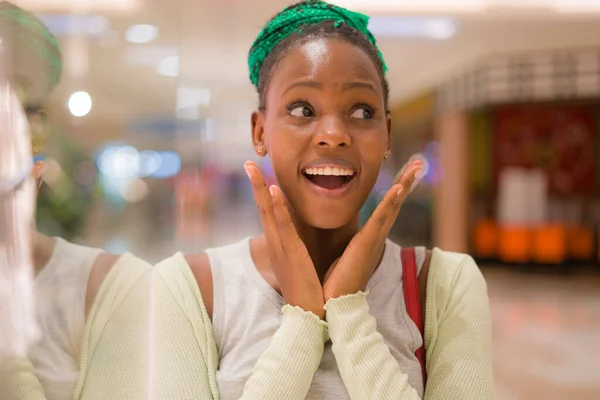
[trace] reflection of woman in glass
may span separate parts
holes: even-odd
[[[107,254],[100,250],[72,244],[60,238],[49,237],[39,232],[33,232],[33,261],[35,272],[36,312],[41,334],[41,340],[30,348],[26,359],[15,360],[0,370],[0,395],[1,399],[18,400],[38,399],[59,400],[72,398],[79,373],[79,364],[86,320],[101,285],[119,256]],[[0,2],[0,37],[9,62],[2,66],[25,109],[31,126],[32,148],[35,162],[33,174],[40,186],[45,165],[40,156],[46,140],[46,121],[41,105],[59,80],[61,72],[60,50],[55,39],[41,22],[31,14],[7,2]]]
[[[252,142],[258,156],[269,155],[278,184],[268,188],[257,166],[246,163],[265,234],[194,256],[176,255],[155,267],[167,294],[160,299],[165,311],[157,317],[158,336],[165,338],[156,361],[158,377],[175,377],[159,384],[184,398],[235,399],[491,399],[492,390],[490,321],[485,281],[471,257],[438,250],[417,252],[418,265],[427,265],[421,279],[425,308],[425,346],[427,353],[427,384],[414,353],[424,340],[408,317],[402,295],[400,247],[385,238],[421,164],[413,163],[385,197],[363,229],[359,229],[359,213],[390,150],[390,124],[385,66],[363,16],[316,0],[287,7],[264,27],[249,52],[250,77],[259,94],[259,109],[252,116]]]

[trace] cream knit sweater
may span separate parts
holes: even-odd
[[[87,400],[219,400],[215,377],[218,359],[210,321],[195,279],[182,255],[178,254],[150,269],[138,264],[131,268],[115,268],[109,275],[99,294],[88,321],[81,364],[81,376],[73,399]],[[294,307],[284,305],[282,322],[269,347],[262,355],[245,387],[242,399],[261,400],[304,400],[322,354],[325,341],[330,337],[340,373],[352,399],[411,400],[418,398],[379,334],[363,293],[331,300],[326,304],[327,322],[320,321],[315,315]],[[474,261],[468,256],[434,249],[431,261],[427,289],[425,333],[428,379],[424,399],[465,400],[484,400],[492,398],[493,388],[491,352],[491,328],[486,284]],[[26,361],[14,373],[13,383],[20,380],[19,400],[42,399],[38,384],[30,377]]]
[[[259,359],[245,387],[242,399],[263,400],[304,400],[319,364],[326,340],[330,337],[334,354],[343,380],[353,400],[420,399],[407,382],[407,377],[400,369],[377,330],[374,317],[370,315],[365,293],[357,294],[327,301],[327,323],[296,307],[284,306],[282,322],[269,347]],[[470,256],[434,249],[428,279],[426,302],[425,339],[428,379],[424,399],[465,400],[485,400],[493,398],[491,347],[491,321],[485,280]],[[178,254],[155,266],[155,295],[160,298],[156,324],[159,351],[154,370],[154,399],[219,399],[215,377],[218,361],[211,324],[195,279],[182,255]]]

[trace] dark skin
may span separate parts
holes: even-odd
[[[288,304],[297,305],[324,318],[323,304],[329,299],[362,290],[381,259],[385,240],[400,207],[421,167],[419,162],[411,164],[394,187],[390,191],[367,225],[361,230],[359,224],[359,212],[376,182],[386,152],[390,152],[391,120],[386,112],[381,81],[373,61],[359,48],[340,39],[319,39],[290,50],[273,71],[266,95],[266,111],[252,114],[252,141],[260,156],[269,153],[279,186],[268,190],[257,167],[249,162],[245,167],[251,181],[265,234],[251,239],[250,249],[256,267],[267,282],[284,297]],[[344,196],[333,197],[312,191],[303,174],[306,165],[322,160],[341,160],[354,170],[354,176]],[[212,315],[212,279],[208,257],[204,253],[186,257],[198,283],[208,312]]]

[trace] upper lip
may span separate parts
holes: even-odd
[[[342,168],[349,169],[356,173],[358,169],[350,162],[346,160],[338,158],[320,158],[313,160],[301,168],[301,172],[304,173],[307,169],[312,168],[324,168],[328,167],[335,168]]]

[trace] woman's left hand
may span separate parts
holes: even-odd
[[[407,167],[396,184],[390,188],[365,225],[353,238],[340,258],[334,262],[326,274],[323,289],[324,301],[349,294],[353,294],[365,289],[369,279],[380,262],[389,232],[398,215],[400,208],[409,193],[417,175],[421,170],[423,166],[421,161],[413,161]]]

